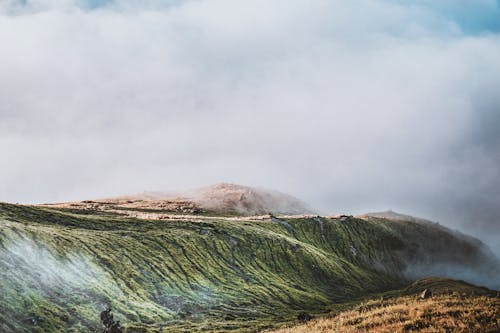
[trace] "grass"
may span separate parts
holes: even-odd
[[[404,272],[415,253],[439,252],[438,259],[451,263],[473,262],[482,255],[476,245],[435,226],[376,219],[336,218],[276,218],[261,221],[247,220],[236,221],[222,217],[206,219],[201,216],[191,220],[146,220],[112,215],[6,204],[0,203],[0,332],[94,332],[99,328],[98,313],[109,304],[113,307],[115,316],[127,327],[127,332],[188,332],[203,331],[226,332],[250,332],[275,327],[281,323],[294,320],[299,312],[326,313],[336,304],[347,304],[365,295],[399,288],[410,283]]]
[[[427,279],[414,284],[407,289],[391,292],[390,298],[387,294],[379,298],[363,302],[350,310],[338,311],[311,321],[305,324],[293,325],[268,332],[270,333],[343,332],[349,333],[366,332],[472,332],[494,333],[500,331],[500,297],[497,292],[493,292],[484,288],[478,288],[463,282],[444,279]],[[425,289],[431,290],[432,296],[423,300],[418,294]]]

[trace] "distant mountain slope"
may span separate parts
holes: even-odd
[[[201,207],[209,210],[227,212],[234,212],[244,215],[255,215],[271,213],[276,214],[304,214],[313,212],[305,203],[298,199],[287,194],[276,191],[224,183],[211,186],[199,189],[191,193],[193,201],[200,205]]]
[[[452,230],[437,223],[424,219],[398,213],[390,212],[390,214],[383,213],[379,214],[367,214],[360,218],[367,221],[377,221],[384,222],[389,221],[410,232],[402,232],[405,238],[405,247],[398,253],[403,256],[406,262],[405,275],[411,279],[415,279],[427,276],[445,276],[458,279],[462,279],[480,285],[487,285],[493,288],[500,289],[500,281],[497,277],[500,273],[500,262],[486,245],[479,240],[456,230]],[[445,247],[452,238],[458,246],[462,246],[462,251],[455,252]],[[478,261],[476,257],[463,256],[468,251],[481,253],[483,259]],[[431,229],[434,235],[428,235]]]
[[[238,331],[250,331],[295,318],[298,312],[305,310],[314,312],[327,310],[334,303],[348,301],[366,294],[398,288],[441,267],[451,268],[441,272],[452,277],[461,272],[469,272],[472,278],[487,283],[497,281],[499,263],[488,257],[478,243],[461,238],[436,225],[368,217],[362,219],[350,217],[327,218],[323,217],[286,218],[272,216],[257,218],[229,218],[197,215],[175,219],[140,219],[119,215],[113,211],[85,209],[53,208],[0,204],[0,331],[8,333],[19,332],[92,332],[99,327],[98,314],[108,303],[113,306],[116,317],[126,324],[129,332]]]
[[[369,217],[382,218],[392,220],[410,221],[415,222],[432,222],[430,221],[422,218],[411,216],[412,215],[402,214],[391,210],[387,210],[389,211],[367,213],[360,216],[361,217]]]

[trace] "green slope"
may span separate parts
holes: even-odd
[[[128,332],[189,331],[203,330],[218,331],[251,331],[294,318],[299,311],[322,312],[332,304],[349,300],[366,294],[398,288],[409,282],[408,270],[411,266],[441,264],[483,268],[475,264],[486,259],[476,241],[460,237],[437,225],[377,219],[333,218],[272,219],[260,221],[198,218],[192,221],[144,220],[103,215],[79,214],[51,209],[4,204],[0,204],[0,332],[93,332],[99,328],[98,314],[107,304],[111,304],[116,318],[128,327]]]

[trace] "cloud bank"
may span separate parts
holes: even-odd
[[[10,0],[0,3],[0,149],[2,153],[0,200],[12,202],[65,201],[155,190],[182,189],[224,181],[274,188],[298,196],[325,212],[356,213],[392,209],[426,217],[486,238],[490,245],[500,247],[498,218],[500,214],[500,32],[498,0],[428,1],[379,0],[333,1],[262,0],[243,2],[224,0],[160,1],[38,0]]]

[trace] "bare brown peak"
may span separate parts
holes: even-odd
[[[217,184],[201,188],[190,192],[187,197],[192,200],[202,208],[216,211],[229,212],[233,212],[245,215],[254,215],[270,213],[277,214],[301,214],[312,213],[312,210],[302,201],[292,196],[274,190],[233,184],[229,183],[219,183]]]

